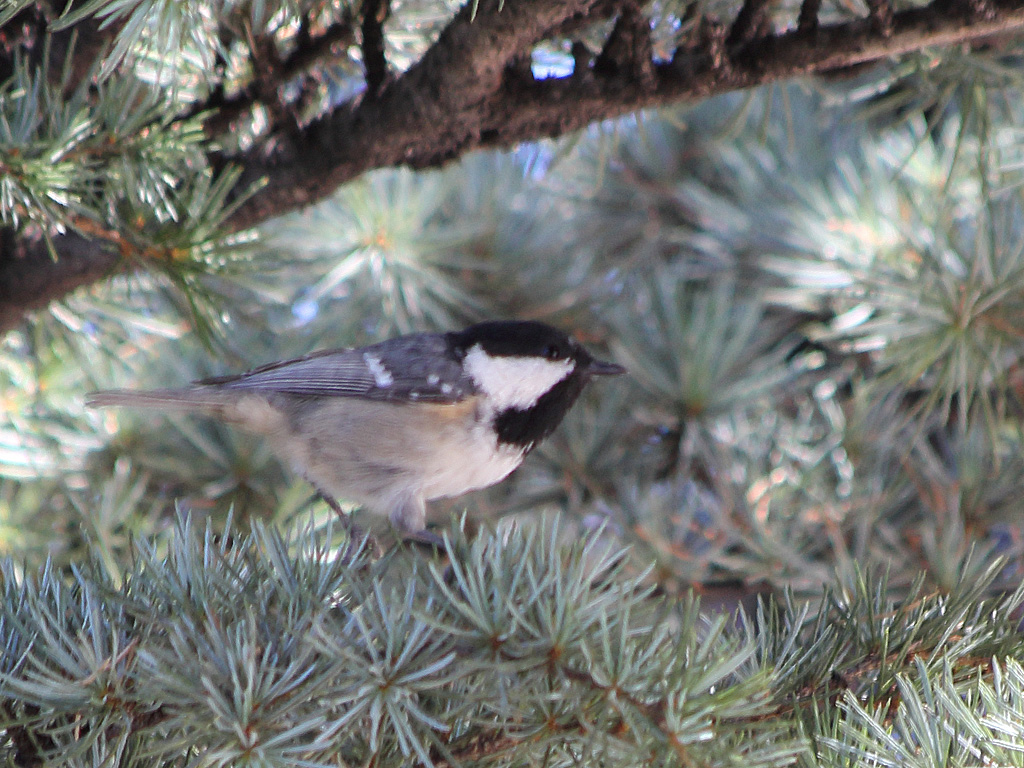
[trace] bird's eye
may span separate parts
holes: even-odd
[[[550,360],[558,360],[564,357],[562,350],[558,345],[553,344],[546,346],[545,353],[545,357]]]

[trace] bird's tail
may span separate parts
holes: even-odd
[[[142,409],[154,409],[170,411],[199,412],[213,414],[220,414],[231,399],[223,393],[211,388],[196,387],[181,389],[164,389],[145,391],[118,389],[92,392],[86,396],[86,405],[93,408],[110,407],[124,407]]]

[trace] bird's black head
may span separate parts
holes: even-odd
[[[615,375],[625,372],[621,366],[597,360],[580,344],[564,333],[543,323],[532,321],[491,321],[472,326],[449,337],[467,372],[480,392],[488,399],[494,409],[496,431],[501,442],[530,448],[553,432],[578,397],[590,377],[596,375]]]

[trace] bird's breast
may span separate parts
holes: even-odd
[[[471,400],[454,406],[436,406],[440,409],[454,409],[460,416],[450,422],[452,428],[439,430],[434,448],[430,472],[425,475],[423,494],[427,500],[455,496],[495,484],[504,479],[521,464],[526,454],[525,448],[499,442],[493,428],[493,415],[480,407],[479,403]]]

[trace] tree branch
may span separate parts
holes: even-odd
[[[501,4],[496,0],[466,3],[421,60],[389,84],[376,99],[365,99],[356,105],[346,104],[292,136],[279,136],[234,161],[244,166],[239,188],[246,189],[264,179],[267,183],[234,214],[229,225],[241,229],[325,197],[342,183],[371,168],[408,163],[415,164],[422,153],[451,159],[467,149],[481,146],[481,123],[489,105],[500,93],[506,67],[518,54],[527,51],[557,25],[576,15],[584,15],[600,0],[530,0]]]
[[[935,0],[931,5],[887,14],[888,0],[872,0],[867,18],[824,26],[817,23],[818,0],[805,0],[797,29],[774,35],[752,21],[753,37],[733,46],[726,44],[725,27],[706,20],[700,42],[680,49],[670,62],[653,60],[644,16],[632,0],[521,0],[517,3],[469,0],[419,62],[400,75],[383,82],[376,97],[349,102],[305,126],[287,125],[243,153],[214,161],[235,163],[243,170],[237,190],[259,188],[228,220],[229,229],[239,231],[327,197],[340,185],[373,168],[406,165],[417,168],[435,167],[478,148],[505,148],[521,142],[554,137],[637,110],[691,101],[786,79],[877,62],[926,47],[959,44],[1024,30],[1024,4],[1019,0]],[[25,313],[126,266],[115,237],[53,236],[52,241],[59,259],[54,262],[42,238],[14,238],[0,236],[0,331],[13,327]],[[537,80],[515,74],[537,44],[562,30],[575,29],[616,14],[620,18],[602,53],[602,66],[589,66],[589,53],[574,47],[576,68],[570,76]],[[294,73],[326,54],[337,41],[351,41],[355,25],[347,18],[314,40],[305,40],[279,65],[279,73]],[[233,99],[202,105],[215,113],[206,126],[221,125],[260,97],[248,91]],[[754,16],[760,0],[747,0],[746,9]],[[730,35],[740,36],[739,18],[732,25]],[[379,59],[368,79],[378,82]]]
[[[127,266],[109,243],[100,238],[90,239],[76,233],[70,233],[52,238],[58,258],[54,259],[42,235],[16,237],[11,230],[0,230],[0,331],[9,330],[21,322],[26,312],[42,308],[80,287],[94,283]]]
[[[644,89],[618,79],[570,76],[533,81],[503,80],[504,66],[520,51],[532,45],[563,18],[588,12],[588,0],[526,0],[497,9],[496,0],[483,0],[474,20],[469,2],[418,64],[393,81],[376,100],[343,106],[298,133],[233,160],[243,166],[242,188],[264,179],[265,185],[238,209],[229,224],[234,229],[245,228],[326,197],[341,184],[370,169],[404,164],[417,168],[435,167],[474,149],[509,147],[519,142],[559,136],[598,121],[642,109],[689,101],[776,81],[878,61],[931,46],[949,45],[1024,30],[1024,6],[1012,0],[989,4],[993,11],[980,18],[969,18],[932,5],[894,13],[886,35],[880,33],[873,17],[819,27],[812,38],[800,30],[754,38],[740,49],[710,60],[699,48],[680,54],[669,63],[653,63],[654,88]]]

